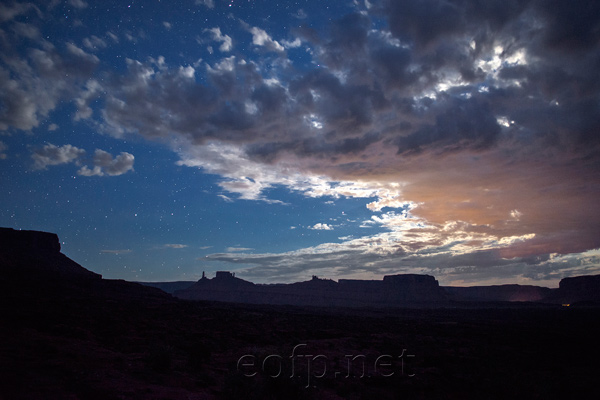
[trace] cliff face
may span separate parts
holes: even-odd
[[[61,249],[58,236],[52,233],[33,231],[23,231],[6,228],[0,228],[0,271],[4,277],[27,276],[48,279],[72,279],[76,278],[91,279],[100,279],[101,275],[92,272],[84,268],[60,252]]]
[[[0,228],[0,294],[13,306],[19,306],[19,299],[29,299],[39,306],[46,298],[63,299],[80,299],[85,303],[91,299],[114,302],[154,304],[161,304],[175,301],[171,296],[156,288],[146,287],[139,284],[120,280],[106,280],[100,275],[86,269],[60,252],[60,244],[57,234],[35,231],[22,231],[5,228]]]
[[[524,302],[532,302],[543,301],[547,296],[551,294],[552,290],[548,288],[529,285],[512,285],[507,285],[480,286],[466,287],[444,287],[444,289],[453,300],[462,301],[493,301]]]
[[[276,304],[322,306],[344,306],[348,307],[363,306],[409,306],[441,305],[447,302],[446,295],[437,282],[433,277],[424,275],[397,275],[384,277],[383,281],[345,280],[335,281],[314,277],[309,281],[290,284],[258,285],[236,278],[233,275],[220,271],[214,279],[203,278],[189,288],[175,292],[175,296],[183,299],[194,300],[208,300],[260,304]]]
[[[518,302],[566,304],[575,304],[579,302],[600,302],[600,275],[566,278],[561,281],[559,289],[551,289],[544,287],[529,285],[503,285],[464,287],[440,287],[437,280],[432,276],[411,274],[384,276],[383,280],[361,280],[341,279],[337,282],[331,280],[314,277],[309,281],[287,284],[259,285],[236,278],[228,272],[219,271],[214,279],[203,278],[184,290],[175,291],[174,296],[190,300],[204,300],[259,304],[270,304],[335,307],[359,307],[364,306],[387,307],[435,307],[477,302]]]
[[[187,289],[191,286],[197,282],[191,281],[172,281],[170,282],[135,282],[145,286],[152,287],[159,289],[169,294],[173,294],[176,291]]]
[[[600,275],[591,275],[565,278],[560,281],[558,289],[527,285],[505,285],[485,286],[463,287],[443,287],[451,300],[460,302],[534,302],[552,304],[574,304],[581,303],[600,304]]]
[[[553,303],[571,304],[583,302],[600,303],[600,275],[589,275],[587,276],[581,276],[565,278],[560,281],[559,288],[554,290],[553,292],[546,300]]]

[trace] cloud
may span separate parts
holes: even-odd
[[[35,150],[31,156],[34,162],[33,168],[37,170],[45,169],[49,166],[71,163],[76,161],[85,154],[85,150],[76,147],[68,144],[61,146],[60,147],[52,144],[46,144],[42,148]]]
[[[108,45],[105,40],[98,37],[98,36],[93,35],[87,38],[84,38],[82,42],[84,46],[90,50],[94,50],[103,49],[107,47]]]
[[[233,44],[232,39],[230,36],[222,34],[219,27],[209,29],[205,29],[205,32],[209,32],[212,40],[222,43],[218,49],[222,52],[228,52],[232,50]]]
[[[4,106],[0,111],[0,131],[9,129],[30,130],[38,126],[41,120],[47,117],[51,111],[55,109],[59,101],[72,99],[74,93],[78,91],[92,75],[100,60],[94,55],[87,53],[72,43],[68,43],[60,50],[46,43],[41,39],[24,53],[28,55],[23,58],[18,57],[12,43],[20,43],[19,39],[8,36],[6,41],[2,41],[1,48],[6,55],[0,67],[0,102]]]
[[[100,253],[105,254],[111,254],[116,255],[127,254],[132,252],[132,250],[128,249],[121,249],[117,250],[100,250]]]
[[[413,214],[435,227],[460,221],[476,226],[493,226],[499,238],[536,234],[535,238],[510,248],[516,257],[539,251],[577,252],[600,246],[595,229],[599,218],[586,212],[594,207],[591,201],[599,183],[594,174],[600,149],[597,119],[589,117],[598,113],[597,97],[600,90],[595,78],[596,53],[590,46],[594,24],[586,19],[581,31],[568,34],[584,43],[575,50],[560,45],[549,32],[556,27],[557,19],[550,7],[535,2],[511,2],[510,7],[499,7],[497,3],[430,2],[384,2],[372,5],[368,13],[347,15],[336,21],[325,34],[300,29],[293,32],[311,47],[312,62],[320,67],[308,71],[289,74],[291,60],[283,58],[266,73],[260,61],[243,60],[240,55],[223,58],[206,67],[207,84],[192,82],[178,72],[181,66],[129,60],[128,72],[109,87],[103,116],[108,130],[119,136],[133,132],[150,139],[167,139],[180,158],[179,164],[199,168],[222,177],[221,189],[242,199],[278,202],[265,194],[270,188],[282,186],[311,197],[326,196],[364,198],[372,212],[414,204]],[[250,28],[255,45],[282,50],[264,29]],[[374,30],[373,16],[387,21],[387,25]],[[533,19],[539,22],[537,31],[528,31]]]
[[[9,6],[4,4],[0,4],[0,22],[9,21],[20,15],[25,14],[30,10],[35,9],[39,14],[41,13],[38,8],[34,5],[30,3],[16,3],[16,2]]]
[[[236,247],[229,247],[225,250],[228,252],[242,252],[254,250],[252,248]]]
[[[203,5],[210,9],[212,9],[215,7],[214,2],[214,0],[196,0],[195,3],[197,5]]]
[[[106,34],[114,43],[119,43],[119,39],[118,36],[113,33],[109,31],[107,31]]]
[[[166,244],[162,247],[172,249],[182,249],[188,247],[188,245],[182,244]]]
[[[0,141],[0,160],[6,159],[7,158],[7,154],[5,153],[8,148],[8,146],[2,141]]]
[[[96,149],[93,159],[93,169],[90,169],[88,166],[84,166],[79,169],[78,174],[84,176],[102,176],[106,175],[113,176],[119,176],[133,169],[134,157],[132,154],[126,152],[122,152],[117,156],[113,158],[113,156],[107,152],[99,149]]]
[[[284,47],[287,48],[297,48],[301,46],[302,44],[302,42],[300,38],[296,38],[292,41],[282,40],[281,42]]]
[[[93,159],[93,165],[92,169],[85,165],[78,170],[78,174],[84,176],[105,176],[103,175],[116,176],[121,175],[133,169],[134,157],[131,153],[121,152],[119,156],[114,157],[107,152],[96,148]],[[50,166],[73,163],[80,165],[87,151],[68,144],[60,146],[50,144],[46,144],[41,148],[34,150],[31,156],[34,162],[33,168],[37,170],[42,170]]]
[[[13,29],[16,34],[23,37],[33,40],[39,39],[40,35],[39,29],[35,26],[31,24],[24,23],[18,22],[13,23]]]
[[[312,226],[309,226],[309,229],[314,230],[332,230],[334,229],[333,226],[329,225],[325,223],[318,223]]]
[[[85,87],[81,92],[79,96],[75,99],[75,103],[77,107],[77,110],[73,119],[76,121],[83,119],[87,119],[91,117],[93,112],[90,106],[91,102],[99,97],[99,93],[102,89],[101,85],[95,80],[91,79],[86,82]]]
[[[298,9],[298,11],[294,14],[292,15],[296,18],[302,20],[302,19],[306,19],[308,16],[306,12],[302,9]]]
[[[503,257],[502,250],[531,240],[536,236],[528,235],[498,238],[491,229],[462,223],[450,223],[441,227],[426,225],[425,221],[406,214],[393,213],[385,213],[381,219],[374,217],[376,223],[387,227],[389,231],[374,235],[357,238],[348,237],[340,239],[342,243],[326,243],[316,246],[283,253],[243,254],[217,253],[206,256],[206,260],[226,262],[244,265],[242,269],[237,270],[240,276],[259,282],[291,282],[305,279],[312,274],[342,278],[378,279],[385,274],[410,273],[433,274],[443,285],[460,285],[476,283],[489,283],[555,284],[556,280],[572,274],[576,271],[590,273],[600,273],[600,258],[597,250],[588,252],[586,257],[581,254],[564,255],[544,253],[531,257]]]
[[[282,52],[286,49],[279,43],[271,38],[266,31],[257,27],[253,27],[249,29],[253,37],[252,41],[254,45],[265,47],[268,51]]]
[[[219,197],[225,201],[226,202],[231,203],[235,201],[229,197],[225,195],[219,194],[218,197]]]
[[[449,108],[437,113],[435,124],[429,125],[424,125],[409,135],[399,137],[396,141],[399,154],[405,154],[418,153],[427,149],[432,150],[440,154],[468,149],[472,149],[477,151],[487,149],[494,145],[501,131],[496,119],[485,103],[481,104],[475,98],[450,100],[444,106]]]
[[[88,7],[88,5],[85,1],[81,0],[68,0],[68,3],[74,7],[80,9],[82,9]]]

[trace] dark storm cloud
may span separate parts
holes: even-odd
[[[441,37],[445,37],[460,32],[465,25],[465,21],[463,11],[458,5],[451,2],[434,0],[417,1],[403,0],[384,2],[383,10],[389,18],[390,28],[393,34],[404,42],[413,42],[417,48],[425,47]]]
[[[600,40],[600,4],[595,1],[572,1],[566,2],[558,0],[543,1],[537,0],[536,7],[545,18],[548,26],[543,37],[543,44],[551,49],[563,52],[579,52],[579,51],[597,47]]]
[[[412,44],[419,53],[434,50],[443,42],[459,41],[466,32],[481,49],[489,46],[499,35],[503,35],[503,29],[509,25],[517,22],[527,8],[530,2],[517,0],[507,1],[502,0],[478,1],[458,0],[454,1],[434,0],[415,1],[409,0],[388,0],[381,2],[377,7],[375,11],[388,18],[391,32],[398,38],[404,42]]]
[[[597,58],[590,56],[586,70],[546,58],[526,64],[517,56],[537,43],[536,52],[544,50],[542,37],[549,26],[542,25],[525,37],[526,23],[543,15],[534,5],[518,4],[506,11],[496,3],[386,2],[378,9],[389,21],[389,31],[374,30],[367,15],[351,14],[333,22],[325,37],[317,37],[315,32],[302,36],[314,45],[314,59],[325,67],[288,78],[289,67],[279,67],[266,76],[259,64],[232,56],[198,70],[195,75],[206,74],[206,83],[180,73],[181,67],[130,60],[128,75],[110,85],[105,117],[116,132],[134,131],[148,137],[165,137],[174,133],[190,137],[197,145],[212,140],[249,145],[247,153],[272,162],[284,151],[303,157],[320,156],[327,152],[333,157],[363,150],[372,143],[372,138],[396,145],[400,154],[407,155],[431,150],[438,153],[463,149],[484,150],[498,143],[500,128],[495,119],[503,117],[518,124],[522,130],[546,135],[549,129],[536,115],[549,113],[556,128],[572,129],[579,125],[579,136],[587,140],[595,125],[588,116],[596,111],[593,100],[574,98],[572,85],[581,78],[590,81],[592,67],[597,66]],[[255,29],[256,45],[265,46],[273,40],[266,30]],[[565,96],[570,96],[559,113],[551,109],[551,100],[561,102]],[[455,85],[444,94],[438,86]],[[598,92],[586,85],[591,99]]]
[[[588,2],[558,2],[555,8],[547,2],[507,1],[415,1],[404,0],[379,2],[368,11],[388,21],[388,27],[375,29],[369,13],[348,14],[334,21],[321,35],[307,27],[295,28],[295,34],[312,45],[313,60],[324,67],[300,74],[284,66],[277,67],[270,76],[265,74],[260,65],[237,56],[227,57],[216,63],[197,66],[191,75],[181,67],[147,60],[129,61],[127,76],[116,75],[102,87],[107,93],[104,116],[115,134],[132,131],[148,137],[166,137],[174,133],[189,137],[198,145],[209,139],[242,144],[252,143],[252,149],[270,161],[283,150],[307,157],[313,148],[319,154],[325,149],[343,156],[360,144],[371,145],[371,141],[359,137],[365,135],[397,144],[399,154],[445,149],[485,149],[497,143],[499,130],[494,121],[499,114],[534,133],[561,130],[575,130],[580,142],[595,140],[593,116],[598,113],[597,98],[599,83],[593,77],[600,64],[598,52],[598,6]],[[32,129],[53,109],[65,92],[91,76],[99,63],[98,58],[67,42],[61,50],[41,42],[29,49],[24,69],[21,60],[6,58],[0,76],[3,93],[2,128]],[[537,55],[526,64],[501,61],[496,72],[486,71],[482,63],[489,62],[498,46],[505,61],[521,50]],[[458,93],[442,96],[438,85],[461,78],[463,85],[462,94],[476,94],[477,100],[461,100]],[[266,30],[249,26],[255,45],[275,49],[278,44]],[[218,26],[209,30],[215,40],[227,45],[231,38],[222,34]],[[30,9],[16,6],[5,9],[6,19]],[[309,128],[313,121],[328,136],[318,140]],[[540,122],[536,115],[551,114],[552,128]],[[16,32],[35,32],[19,23],[12,28]],[[430,100],[436,104],[428,109],[428,97],[414,97],[436,93]],[[36,75],[44,79],[42,91],[37,86]],[[490,88],[486,93],[476,92],[483,83]],[[560,109],[551,109],[551,101],[559,102]],[[519,86],[506,87],[509,82],[519,82]],[[267,84],[265,80],[273,78],[279,82]],[[271,148],[276,154],[265,154]],[[207,81],[197,80],[201,74]]]
[[[441,112],[437,112],[435,124],[423,126],[409,135],[397,138],[398,154],[407,155],[420,152],[431,147],[440,153],[458,151],[466,149],[481,150],[487,149],[495,143],[500,132],[500,127],[495,118],[491,113],[488,105],[472,99],[466,100],[459,99],[450,101]]]
[[[324,44],[322,52],[322,57],[329,67],[337,69],[345,68],[350,65],[349,60],[355,61],[361,58],[366,52],[366,46],[368,42],[368,32],[370,28],[370,21],[368,17],[360,14],[349,14],[335,21],[331,24],[329,40]]]
[[[371,57],[373,68],[377,75],[385,83],[387,87],[402,88],[410,84],[418,78],[416,74],[408,71],[412,56],[410,49],[395,46],[385,45],[374,48],[371,53]]]
[[[305,112],[318,114],[322,116],[327,126],[338,128],[341,134],[369,125],[373,117],[373,111],[385,101],[380,93],[365,85],[341,82],[339,78],[326,70],[316,70],[290,84],[290,94],[305,108]]]

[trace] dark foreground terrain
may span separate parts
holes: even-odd
[[[130,282],[107,280],[80,270],[60,257],[31,255],[29,246],[23,254],[5,248],[0,258],[2,269],[0,284],[0,399],[323,399],[413,399],[598,398],[600,365],[600,310],[594,307],[517,304],[494,307],[485,304],[433,309],[387,308],[333,308],[255,305],[180,301],[161,291]],[[64,261],[69,265],[69,272],[60,267]]]
[[[550,308],[398,310],[336,310],[182,302],[154,296],[117,300],[83,291],[68,295],[46,288],[31,286],[28,291],[1,298],[3,322],[0,331],[0,397],[7,399],[185,399],[219,398],[362,399],[374,398],[391,399],[426,398],[438,399],[493,398],[597,398],[600,354],[598,340],[600,336],[599,314],[597,309]]]

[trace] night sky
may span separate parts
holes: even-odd
[[[238,277],[256,282],[308,281],[309,277],[379,279],[388,274],[415,273],[434,275],[443,286],[515,283],[556,287],[562,277],[600,273],[600,1],[454,0],[322,1],[112,1],[67,0],[0,3],[0,226],[57,232],[65,255],[107,278],[147,281],[197,280],[204,270],[210,278],[217,269],[235,271]]]

